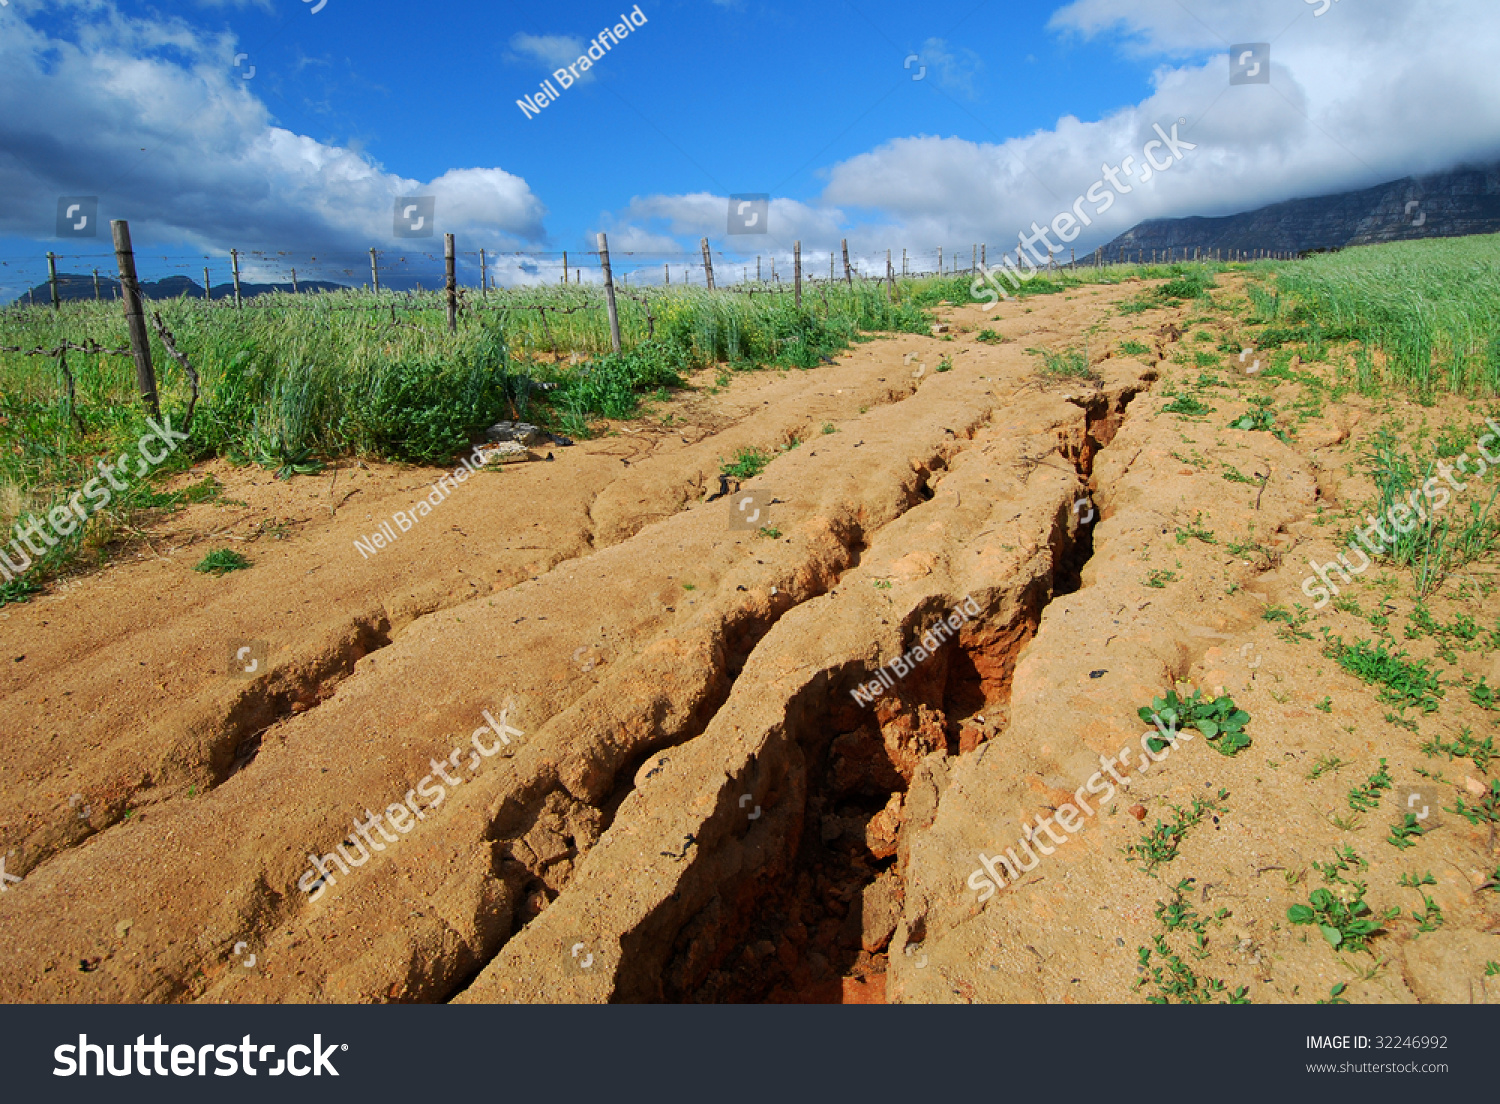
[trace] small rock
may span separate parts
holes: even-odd
[[[949,332],[949,328],[946,324],[938,323],[931,324],[931,331],[934,336]]]
[[[503,421],[488,428],[485,433],[488,440],[495,443],[515,443],[524,447],[528,447],[542,444],[551,436],[534,425],[528,423]]]
[[[1089,679],[1097,679],[1102,677],[1107,673],[1107,669],[1097,669],[1089,672]]]
[[[1143,821],[1147,811],[1143,805],[1137,804],[1130,807],[1128,811],[1133,817],[1139,821]]]
[[[1485,786],[1473,778],[1466,775],[1464,780],[1464,784],[1469,793],[1476,796],[1483,796],[1488,792]]]
[[[503,442],[486,447],[481,447],[479,451],[482,462],[487,465],[494,463],[504,464],[531,460],[533,457],[526,447],[516,442]]]
[[[863,891],[861,909],[861,947],[872,954],[885,948],[894,931],[902,909],[896,877],[887,874],[879,877]]]

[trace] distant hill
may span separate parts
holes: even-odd
[[[186,296],[203,299],[203,286],[184,276],[173,276],[155,281],[142,281],[140,285],[144,297],[153,300],[164,300]],[[93,299],[95,295],[94,277],[90,274],[58,273],[58,293],[61,300]],[[290,293],[294,290],[290,283],[278,284],[253,283],[241,280],[241,297],[248,298],[277,291]],[[15,301],[25,303],[29,293],[32,304],[51,304],[50,284],[44,282],[26,292],[22,292]],[[299,292],[346,290],[346,286],[325,281],[299,280],[297,286]],[[101,276],[98,281],[100,298],[107,300],[118,298],[120,283],[116,280]],[[233,283],[221,283],[210,288],[210,299],[233,299]]]
[[[1500,162],[1486,166],[1461,168],[1423,177],[1409,177],[1353,192],[1289,200],[1244,213],[1214,218],[1195,217],[1147,220],[1103,246],[1105,259],[1157,251],[1229,250],[1297,253],[1392,241],[1500,232]]]

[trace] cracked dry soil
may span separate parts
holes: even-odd
[[[1401,782],[1420,782],[1418,738],[1385,722],[1376,694],[1262,614],[1298,601],[1306,556],[1330,551],[1318,513],[1360,490],[1337,466],[1375,421],[1363,399],[1327,404],[1293,442],[1225,429],[1251,381],[1226,381],[1214,415],[1193,421],[1162,412],[1157,391],[1187,371],[1174,360],[1192,304],[1121,316],[1134,284],[944,311],[949,337],[881,337],[814,371],[741,374],[723,391],[690,390],[638,421],[540,462],[479,473],[422,523],[368,560],[351,543],[422,493],[438,472],[359,465],[287,484],[213,463],[229,504],[195,506],[154,531],[150,555],[69,582],[37,601],[0,612],[5,773],[0,780],[0,847],[14,876],[0,904],[0,998],[9,1001],[845,1001],[1125,1001],[1151,994],[1139,953],[1160,931],[1155,908],[1179,885],[1212,926],[1202,971],[1259,1001],[1313,1000],[1352,976],[1337,954],[1284,917],[1317,880],[1307,867],[1352,839],[1369,861],[1372,902],[1413,906],[1395,872],[1431,867],[1445,924],[1434,932],[1394,919],[1349,996],[1366,1001],[1487,1000],[1482,963],[1500,957],[1493,892],[1478,892],[1497,854],[1489,832],[1449,815],[1415,858],[1330,823],[1350,779],[1385,758]],[[981,901],[970,875],[1141,735],[1136,710],[1179,680],[1229,694],[1252,715],[1252,747],[1229,759],[1201,740],[1148,763],[1021,878]],[[441,804],[311,897],[298,882],[372,810],[387,810],[500,709],[519,736],[450,785]],[[1222,788],[1227,804],[1188,832],[1175,859],[1148,874],[1126,852],[1154,819]],[[707,502],[721,459],[747,446],[782,451],[745,489],[769,505],[765,528],[740,528],[730,501]],[[851,694],[957,608],[978,611],[869,705]],[[1026,346],[1080,346],[1089,333],[1095,379],[1046,380]],[[244,540],[255,567],[215,580],[189,570],[208,536]],[[245,641],[265,641],[267,663],[250,678],[231,674],[228,657]],[[1143,360],[1103,351],[1142,335],[1155,347]],[[1338,753],[1346,776],[1305,777],[1316,760]],[[1267,475],[1253,487],[1225,480],[1225,467]],[[975,341],[991,325],[1006,343]]]

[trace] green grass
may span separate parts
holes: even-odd
[[[1293,264],[1275,265],[1275,292],[1251,296],[1266,330],[1255,338],[1263,350],[1289,342],[1353,341],[1381,352],[1387,362],[1381,367],[1367,355],[1355,365],[1355,382],[1367,394],[1377,394],[1382,386],[1403,385],[1422,395],[1444,390],[1462,394],[1495,394],[1500,391],[1500,234],[1385,244],[1320,255]]]
[[[230,572],[251,567],[251,562],[238,552],[228,549],[217,549],[207,554],[195,567],[195,571],[221,576]]]
[[[1419,600],[1429,597],[1455,571],[1500,549],[1500,485],[1486,491],[1474,478],[1467,481],[1464,492],[1451,491],[1439,477],[1440,448],[1421,445],[1406,448],[1392,428],[1384,425],[1374,434],[1364,464],[1376,486],[1376,500],[1359,514],[1374,514],[1389,540],[1374,533],[1375,543],[1384,549],[1376,559],[1410,570]],[[1480,422],[1471,430],[1473,440],[1487,432]],[[1405,533],[1393,521],[1392,509],[1407,527]],[[1433,496],[1418,493],[1420,488],[1432,488]],[[1419,515],[1412,507],[1413,502],[1423,507]],[[1462,494],[1458,501],[1449,503],[1454,494]]]
[[[746,447],[738,450],[733,460],[721,462],[720,473],[742,481],[750,479],[764,470],[773,458],[773,455],[755,447]]]
[[[1335,660],[1344,670],[1365,682],[1380,687],[1378,695],[1380,701],[1397,706],[1418,708],[1424,713],[1436,712],[1445,693],[1438,674],[1428,669],[1428,661],[1413,662],[1405,651],[1393,652],[1387,644],[1363,640],[1349,644],[1325,630],[1325,655]]]
[[[1041,356],[1044,362],[1038,371],[1044,376],[1052,378],[1092,380],[1098,378],[1090,367],[1085,352],[1077,349],[1070,349],[1059,352],[1039,349],[1027,349],[1028,352]]]
[[[1213,408],[1202,402],[1194,396],[1184,393],[1176,397],[1174,401],[1162,407],[1161,413],[1174,414],[1190,418],[1202,417],[1212,412]]]

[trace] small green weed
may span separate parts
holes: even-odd
[[[1169,824],[1159,820],[1137,843],[1128,845],[1123,851],[1129,859],[1140,862],[1144,871],[1151,875],[1160,866],[1174,859],[1189,829],[1200,823],[1206,813],[1227,811],[1228,790],[1222,788],[1215,799],[1194,798],[1190,808],[1172,805],[1173,818]]]
[[[1393,782],[1386,770],[1386,760],[1382,757],[1378,771],[1370,775],[1364,784],[1351,789],[1348,795],[1348,802],[1350,809],[1357,813],[1369,811],[1378,807],[1382,794],[1391,788]]]
[[[773,458],[771,454],[755,447],[746,447],[738,450],[732,461],[721,461],[721,474],[743,481],[760,474]]]
[[[1462,793],[1456,798],[1455,807],[1449,810],[1463,817],[1473,825],[1500,823],[1500,780],[1492,779],[1485,794],[1472,804],[1467,803]]]
[[[252,563],[238,552],[228,549],[218,549],[209,553],[194,567],[195,571],[221,576],[232,571],[248,568]]]

